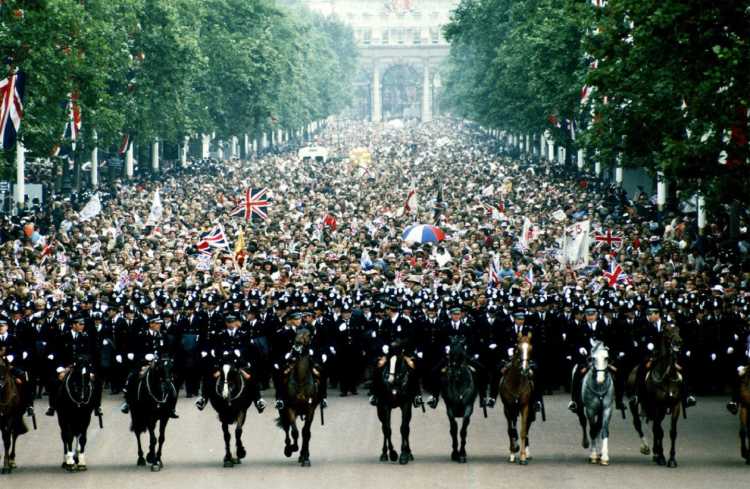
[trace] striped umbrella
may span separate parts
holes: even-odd
[[[433,225],[417,224],[406,228],[401,236],[404,241],[409,241],[421,243],[430,242],[437,242],[445,239],[445,233],[439,228]]]

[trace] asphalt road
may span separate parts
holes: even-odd
[[[588,465],[588,452],[580,447],[580,430],[576,418],[565,409],[568,397],[563,394],[547,397],[548,422],[534,424],[531,433],[532,460],[526,467],[507,463],[508,441],[501,409],[492,410],[486,420],[477,409],[469,429],[468,464],[460,465],[450,461],[450,435],[442,404],[436,411],[416,411],[412,424],[411,446],[416,460],[406,466],[378,461],[383,436],[375,412],[363,396],[343,398],[331,397],[324,428],[317,419],[312,431],[311,468],[299,468],[295,458],[288,459],[283,456],[283,433],[274,425],[275,411],[269,408],[262,416],[253,411],[245,426],[244,440],[248,455],[242,465],[223,469],[223,443],[220,426],[210,406],[200,413],[187,398],[180,400],[178,411],[182,418],[170,422],[163,458],[165,466],[158,474],[136,465],[136,442],[128,429],[129,417],[118,413],[119,397],[104,400],[105,430],[100,430],[94,419],[87,452],[88,472],[67,473],[60,468],[62,452],[56,420],[42,415],[45,402],[38,403],[39,429],[20,438],[17,453],[18,468],[13,474],[0,476],[0,487],[25,489],[59,487],[94,488],[112,487],[123,488],[285,488],[383,489],[396,486],[406,488],[587,488],[606,487],[703,488],[747,488],[750,469],[739,456],[738,421],[724,410],[724,398],[701,398],[697,407],[690,409],[688,419],[679,421],[677,469],[660,468],[638,452],[639,441],[630,423],[617,414],[612,423],[610,445],[611,466],[605,467]],[[398,427],[394,421],[394,443],[400,447]]]

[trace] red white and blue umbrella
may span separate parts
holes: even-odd
[[[441,241],[445,239],[445,233],[439,228],[433,225],[417,224],[405,229],[402,235],[402,239],[405,241],[409,241],[421,243]]]

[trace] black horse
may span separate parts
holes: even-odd
[[[650,362],[650,367],[643,383],[643,388],[638,398],[647,420],[652,421],[653,437],[653,461],[662,466],[666,465],[671,468],[677,467],[676,452],[677,425],[682,409],[682,401],[683,379],[677,362],[677,358],[682,342],[677,327],[665,329],[656,346],[655,352]],[[631,402],[630,407],[633,418],[633,424],[641,439],[641,454],[649,455],[649,447],[644,435],[637,405]],[[671,417],[670,436],[671,445],[669,460],[665,458],[663,445],[664,431],[661,424],[668,413]],[[629,381],[632,387],[636,383],[637,367],[631,374]]]
[[[3,466],[0,473],[8,474],[16,468],[15,457],[15,450],[17,438],[28,431],[23,419],[23,406],[22,391],[17,384],[10,367],[4,358],[0,354],[0,431],[2,435],[4,450]]]
[[[165,436],[166,426],[175,407],[177,396],[172,372],[173,362],[170,358],[159,358],[151,360],[149,364],[143,368],[134,383],[134,388],[128,388],[127,400],[130,407],[131,419],[131,429],[135,434],[138,445],[138,453],[137,466],[145,466],[147,461],[151,466],[151,470],[155,472],[160,471],[163,466],[161,457]],[[144,460],[141,440],[141,434],[148,430],[149,434],[149,452]],[[156,449],[157,439],[155,432],[157,421],[159,424],[158,449]]]
[[[64,459],[62,467],[69,471],[87,471],[87,466],[85,458],[85,448],[87,440],[87,432],[94,408],[98,405],[98,399],[101,394],[99,381],[91,370],[90,359],[86,356],[78,356],[71,367],[65,373],[57,392],[52,394],[57,396],[57,416],[62,438]]]
[[[285,431],[285,446],[284,453],[287,458],[299,449],[298,442],[299,433],[295,422],[298,417],[305,421],[302,430],[302,445],[298,461],[302,467],[310,467],[309,450],[309,444],[311,437],[311,428],[317,406],[321,403],[320,390],[321,372],[317,372],[310,354],[311,333],[305,328],[298,330],[296,335],[293,349],[296,359],[283,371],[283,384],[286,391],[286,399],[285,406],[281,411],[276,424]]]
[[[412,414],[412,405],[416,388],[417,378],[413,359],[405,355],[399,345],[393,345],[384,356],[378,360],[377,368],[373,377],[373,390],[376,394],[377,400],[377,414],[382,426],[384,440],[380,460],[382,462],[398,460],[401,465],[407,464],[414,459],[409,445],[410,425]],[[391,417],[392,411],[400,407],[402,414],[402,420],[400,430],[402,440],[400,456],[394,449],[391,437]]]
[[[447,354],[447,362],[440,372],[440,389],[446,405],[446,410],[450,425],[450,432],[452,439],[452,447],[451,460],[461,463],[466,463],[466,444],[467,432],[478,391],[478,379],[476,371],[470,364],[464,337],[453,336]],[[458,426],[456,418],[463,418],[460,434],[461,438],[460,449],[458,443]]]
[[[240,463],[247,454],[241,440],[243,428],[246,419],[247,411],[254,399],[253,389],[249,385],[251,381],[250,374],[239,368],[233,358],[228,353],[224,352],[219,370],[213,374],[212,384],[208,389],[208,395],[211,405],[216,411],[221,423],[225,446],[224,467],[228,468]],[[236,458],[231,455],[231,435],[228,427],[236,423],[235,433],[236,451]]]

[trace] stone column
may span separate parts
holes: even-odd
[[[182,169],[187,167],[187,157],[189,149],[189,136],[185,136],[184,138],[183,145],[181,148],[180,155],[180,159]]]
[[[598,161],[596,161],[594,171],[595,169],[595,174],[598,178],[601,174],[601,163]]]
[[[157,137],[154,141],[152,145],[152,169],[155,173],[159,171],[159,144]]]
[[[128,143],[126,154],[126,176],[128,179],[132,179],[134,175],[134,158],[133,149],[134,143],[132,138]]]
[[[615,182],[618,186],[622,186],[623,180],[623,168],[621,164],[620,157],[618,154],[617,160],[617,164],[615,168]]]
[[[210,157],[210,146],[211,136],[208,134],[202,134],[202,141],[201,158],[206,159]]]
[[[579,171],[583,169],[584,163],[584,150],[582,149],[578,149],[577,156],[577,167]]]
[[[15,197],[16,204],[19,209],[23,209],[25,201],[25,149],[21,142],[17,140],[16,147],[16,174]],[[67,160],[66,162],[63,164],[67,164]]]
[[[704,230],[706,226],[706,220],[705,197],[699,192],[697,199],[697,214],[699,234],[703,234]]]
[[[98,152],[97,140],[98,140],[97,132],[94,130],[92,134],[94,142],[94,148],[92,149],[91,160],[91,183],[94,188],[98,187]]]
[[[423,92],[422,111],[421,118],[423,123],[432,121],[432,87],[429,60],[425,60],[423,70]]]
[[[371,114],[372,122],[382,122],[382,110],[381,91],[380,76],[381,78],[380,70],[380,66],[376,63],[373,68],[372,91],[372,101]]]
[[[667,191],[667,184],[665,176],[663,172],[660,170],[657,174],[657,204],[659,211],[663,210],[666,203]]]

